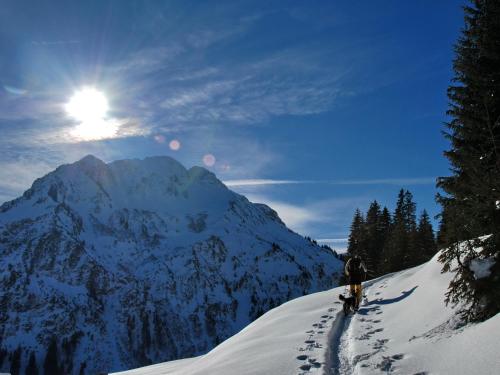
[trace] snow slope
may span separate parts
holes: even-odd
[[[444,296],[451,274],[441,274],[437,256],[426,264],[365,283],[366,298],[357,315],[344,316],[337,298],[344,291],[342,287],[298,298],[273,309],[204,356],[119,373],[124,375],[195,374],[368,374],[500,374],[500,345],[497,337],[500,332],[500,314],[481,324],[458,327],[454,309],[443,304]]]

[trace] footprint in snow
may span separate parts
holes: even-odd
[[[321,363],[316,360],[317,359],[311,358],[308,360],[312,367],[319,368],[321,367]]]
[[[375,352],[373,353],[366,353],[358,355],[356,355],[353,359],[353,365],[354,367],[357,363],[368,360],[371,357],[375,354],[377,353]]]
[[[387,339],[377,339],[375,343],[373,345],[373,349],[377,350],[381,350],[381,349],[385,348],[385,344],[390,340]]]
[[[300,369],[304,371],[309,371],[311,369],[311,365],[309,364],[305,364],[301,366],[300,365]]]
[[[395,354],[397,355],[389,356],[383,356],[383,360],[378,364],[377,363],[377,368],[378,368],[383,371],[387,372],[391,372],[394,370],[392,366],[393,366],[393,363],[404,358],[404,354]]]

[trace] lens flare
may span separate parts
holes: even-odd
[[[215,165],[216,159],[214,155],[210,154],[207,154],[203,156],[203,162],[206,166],[211,167]]]
[[[176,151],[180,149],[181,145],[181,144],[178,140],[174,139],[175,140],[170,141],[169,146],[171,150]]]

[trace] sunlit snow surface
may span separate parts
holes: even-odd
[[[122,373],[147,375],[160,374],[311,374],[486,374],[500,374],[500,367],[498,334],[500,330],[500,319],[498,315],[483,323],[458,328],[454,310],[443,305],[444,294],[450,279],[450,274],[441,274],[441,267],[436,257],[427,264],[365,283],[366,298],[358,313],[345,318],[336,297],[345,290],[340,288],[295,299],[269,312],[237,334],[220,345],[204,356],[147,367]]]

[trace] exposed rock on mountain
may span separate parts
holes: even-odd
[[[64,165],[36,181],[21,197],[1,205],[0,211],[0,369],[7,372],[18,360],[21,371],[34,361],[39,371],[58,371],[66,374],[95,373],[136,367],[151,363],[198,355],[205,352],[235,333],[267,310],[295,297],[332,287],[336,282],[335,273],[340,271],[341,264],[328,249],[321,248],[288,229],[273,210],[264,205],[251,203],[244,197],[229,190],[210,172],[197,166],[187,170],[175,160],[165,157],[117,161],[107,164],[91,155],[73,164]]]

